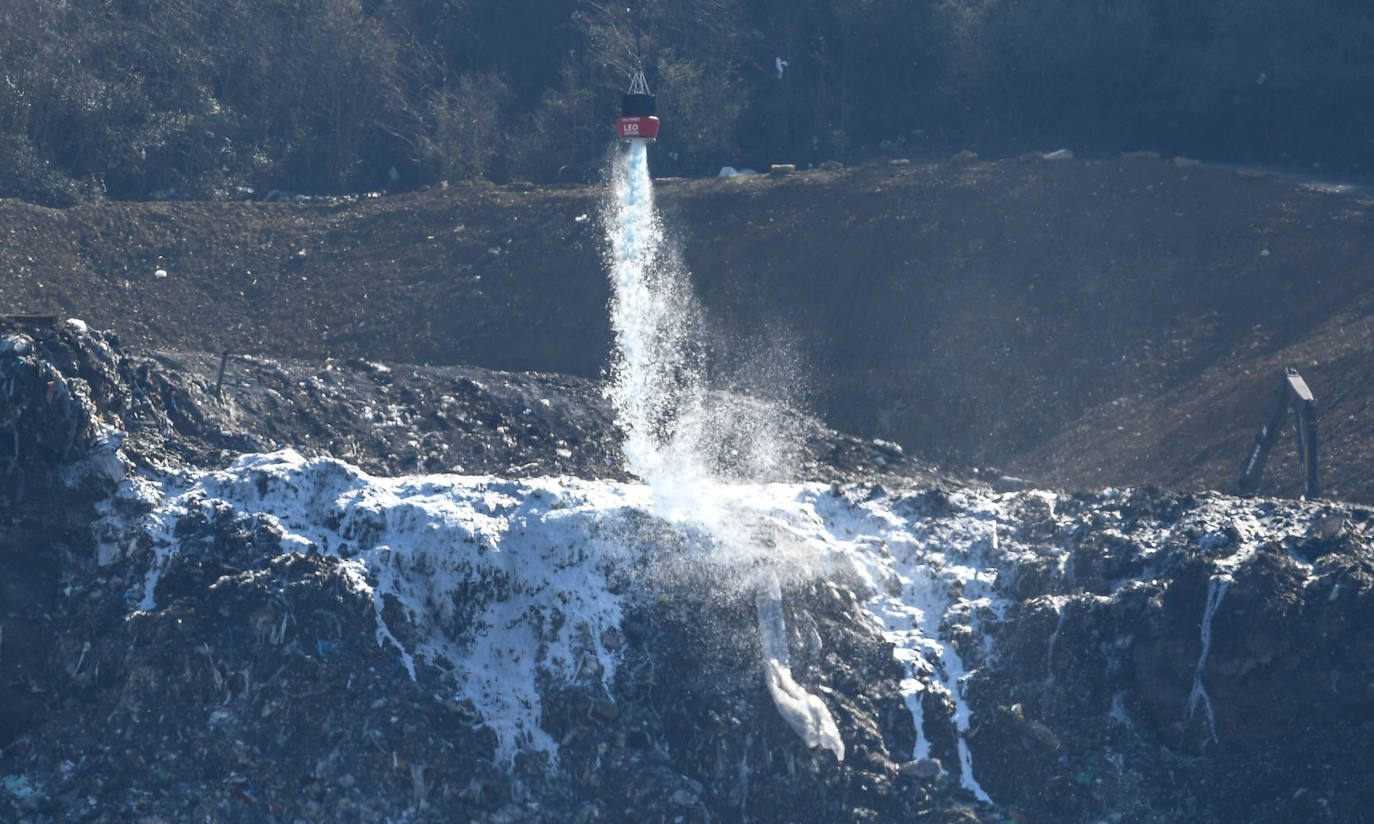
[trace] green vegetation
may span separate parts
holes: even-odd
[[[1374,134],[1374,8],[1352,0],[621,0],[89,0],[7,0],[0,9],[0,194],[58,206],[95,198],[261,196],[272,188],[313,194],[406,189],[447,179],[528,180],[547,183],[594,180],[609,139],[620,89],[641,56],[666,124],[653,161],[660,174],[709,174],[721,165],[858,159],[877,152],[946,153],[967,147],[991,155],[1065,146],[1090,153],[1148,148],[1222,160],[1316,162],[1350,168],[1369,156]]]

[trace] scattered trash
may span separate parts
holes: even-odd
[[[33,785],[28,777],[24,775],[7,775],[0,779],[0,784],[9,795],[20,801],[31,801],[45,799],[46,795]]]
[[[939,777],[943,771],[941,760],[934,758],[923,758],[902,764],[900,771],[902,775],[916,778],[925,781],[929,781]]]

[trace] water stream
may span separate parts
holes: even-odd
[[[750,558],[765,671],[770,692],[781,715],[809,746],[829,749],[842,761],[846,752],[836,724],[824,702],[795,681],[788,665],[787,637],[773,542],[757,543],[751,539],[770,518],[769,508],[750,507],[746,490],[719,476],[720,442],[730,439],[731,413],[707,402],[698,307],[685,269],[671,249],[654,206],[645,141],[634,140],[618,156],[612,177],[613,201],[605,216],[613,294],[609,311],[616,342],[609,393],[624,437],[624,455],[628,469],[648,485],[655,514],[668,520],[694,524],[713,537],[714,551],[738,558]]]

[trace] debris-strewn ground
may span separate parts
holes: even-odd
[[[965,155],[939,162],[655,184],[667,227],[677,237],[714,326],[719,373],[753,383],[784,383],[837,429],[891,440],[944,465],[990,466],[1072,489],[1155,483],[1178,488],[1231,490],[1251,439],[1265,418],[1281,366],[1299,367],[1320,405],[1324,485],[1339,499],[1374,502],[1371,357],[1372,217],[1367,193],[1141,154],[1107,161],[1024,159],[983,162]],[[609,357],[608,288],[602,263],[601,188],[456,185],[399,197],[332,203],[109,203],[51,211],[12,201],[0,203],[0,299],[10,312],[60,312],[118,331],[131,343],[168,349],[295,359],[458,365],[598,377]],[[1295,496],[1302,489],[1290,437],[1273,454],[1262,492]]]
[[[647,602],[624,621],[624,655],[637,662],[613,703],[604,693],[569,683],[545,708],[544,726],[562,739],[564,772],[550,776],[544,764],[521,755],[511,770],[494,762],[494,738],[470,703],[437,699],[437,674],[423,667],[412,682],[395,649],[377,645],[370,600],[352,589],[336,558],[283,553],[280,530],[265,520],[214,510],[178,520],[171,532],[183,552],[158,581],[156,610],[136,612],[147,585],[127,560],[147,553],[146,541],[111,529],[110,509],[138,509],[139,501],[112,496],[120,478],[190,466],[222,467],[240,454],[286,446],[347,460],[378,474],[449,471],[515,477],[557,474],[620,478],[616,435],[599,388],[586,380],[470,369],[232,359],[220,381],[218,356],[131,352],[80,322],[7,321],[0,330],[4,420],[18,452],[5,451],[0,639],[0,770],[5,776],[0,808],[26,821],[675,821],[715,821],[721,802],[703,780],[729,776],[733,806],[762,821],[796,786],[777,777],[749,780],[736,758],[768,762],[777,746],[803,762],[822,811],[864,810],[847,788],[867,786],[894,757],[875,739],[880,764],[815,777],[819,763],[773,712],[747,633],[728,646],[688,631],[710,596]],[[936,477],[892,446],[843,436],[798,417],[805,442],[797,472],[824,480]],[[689,772],[669,758],[663,740],[675,733],[658,702],[686,684],[678,656],[712,659],[691,690],[708,693],[691,735],[713,740],[722,730],[759,726],[759,734],[728,740],[740,752]],[[842,667],[895,702],[891,656],[872,648]],[[882,803],[913,810],[959,805],[958,793],[935,803],[917,792]],[[865,625],[855,616],[835,623],[837,651],[847,650]],[[745,597],[732,614],[750,616],[753,602]]]
[[[221,384],[216,355],[132,352],[80,323],[31,321],[0,327],[0,819],[38,822],[631,821],[887,822],[1356,821],[1374,802],[1368,781],[1374,584],[1374,514],[1357,505],[1180,494],[1155,488],[1063,495],[942,478],[889,445],[849,438],[801,420],[799,478],[839,481],[825,497],[837,511],[879,503],[919,539],[871,543],[867,551],[907,572],[874,584],[893,597],[964,564],[978,573],[946,594],[956,602],[938,630],[970,671],[959,688],[972,713],[963,736],[989,803],[980,803],[963,783],[952,696],[927,687],[916,700],[931,757],[915,760],[916,725],[902,698],[910,679],[863,603],[877,596],[851,573],[785,586],[792,670],[798,681],[826,698],[848,748],[845,761],[806,747],[777,712],[762,675],[753,597],[689,577],[660,580],[626,567],[616,586],[631,594],[617,632],[599,640],[620,662],[607,685],[589,664],[569,679],[541,684],[540,727],[560,743],[557,765],[524,751],[507,766],[477,706],[421,660],[412,679],[400,651],[422,622],[395,602],[374,603],[354,586],[347,558],[294,545],[274,515],[217,504],[184,507],[162,536],[175,545],[148,601],[151,537],[119,528],[147,504],[126,482],[181,467],[224,468],[241,455],[281,446],[351,461],[378,475],[432,470],[616,478],[615,435],[597,386],[581,380],[452,368],[231,358]],[[398,642],[378,643],[378,610]]]

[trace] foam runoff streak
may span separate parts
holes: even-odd
[[[1211,648],[1213,619],[1232,581],[1230,576],[1224,573],[1210,577],[1200,634],[1200,653],[1195,669],[1193,683],[1188,698],[1184,717],[1185,721],[1191,721],[1200,705],[1205,713],[1210,741],[1217,743],[1215,716],[1211,701],[1202,679],[1203,674]]]

